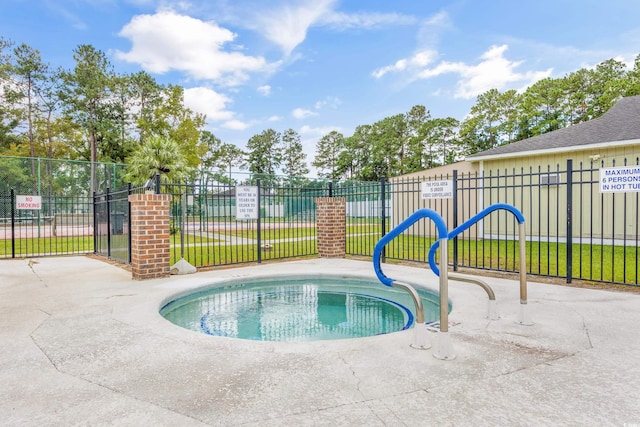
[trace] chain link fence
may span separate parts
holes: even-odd
[[[123,185],[126,165],[113,163],[95,163],[71,160],[0,156],[0,258],[51,255],[94,252],[94,229],[92,189],[97,192]],[[21,204],[20,200],[27,200],[32,203],[26,206]],[[94,186],[90,185],[92,174],[94,178]]]

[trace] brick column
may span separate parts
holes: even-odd
[[[317,235],[318,252],[320,257],[337,258],[344,258],[346,251],[346,199],[334,197],[321,197],[315,199],[316,207]]]
[[[128,199],[131,204],[131,253],[132,279],[139,280],[166,277],[170,275],[170,242],[169,207],[171,196],[167,194],[131,194]]]

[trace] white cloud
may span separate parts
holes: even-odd
[[[268,3],[252,4],[254,17],[255,18],[238,23],[261,33],[264,37],[278,46],[287,57],[298,45],[304,42],[310,27],[317,26],[323,26],[338,30],[345,30],[354,28],[365,29],[375,29],[385,26],[414,24],[417,20],[411,16],[394,13],[356,13],[350,14],[339,12],[334,10],[338,0],[318,0],[310,1],[298,0],[286,2],[279,7],[274,7]]]
[[[184,101],[185,105],[194,111],[199,113],[206,114],[208,120],[219,121],[231,120],[234,116],[234,113],[226,109],[227,104],[232,101],[226,96],[206,87],[196,87],[184,89]]]
[[[378,78],[378,79],[389,73],[400,72],[407,70],[416,70],[424,67],[434,61],[437,56],[437,52],[430,50],[423,50],[416,53],[413,57],[406,59],[401,59],[390,65],[377,69],[372,72],[373,77]]]
[[[233,41],[237,35],[213,22],[207,22],[187,16],[178,14],[170,10],[164,10],[152,15],[137,15],[119,31],[119,35],[131,40],[133,46],[129,52],[116,51],[116,57],[125,61],[139,64],[147,71],[160,74],[175,70],[184,72],[196,80],[212,80],[220,84],[232,86],[240,84],[249,78],[249,73],[271,71],[277,64],[268,64],[263,57],[248,56],[238,52],[224,50],[225,45]]]
[[[292,111],[292,116],[297,119],[304,119],[311,116],[318,115],[315,112],[301,108],[297,108]]]
[[[506,44],[501,46],[493,46],[481,56],[482,61],[476,65],[468,65],[461,63],[443,63],[439,65],[443,72],[451,72],[459,74],[462,78],[458,81],[456,91],[454,95],[457,98],[471,99],[493,88],[500,90],[515,82],[521,86],[527,86],[541,79],[551,76],[552,70],[538,71],[517,72],[516,69],[524,62],[520,61],[510,61],[503,56],[508,47]]]
[[[454,97],[459,98],[470,99],[493,88],[500,90],[514,84],[525,87],[541,79],[551,76],[552,70],[517,72],[516,69],[522,65],[524,61],[512,61],[503,56],[508,48],[507,44],[499,46],[493,46],[481,55],[479,63],[472,65],[462,62],[453,62],[443,61],[431,68],[426,67],[435,59],[436,54],[432,51],[423,51],[408,59],[401,59],[392,65],[380,68],[372,73],[374,77],[379,78],[391,72],[410,72],[409,80],[428,79],[447,74],[456,74],[460,77],[457,82]]]
[[[319,22],[341,30],[355,28],[373,29],[390,25],[408,25],[416,23],[415,17],[394,13],[385,14],[381,13],[365,13],[347,14],[339,12],[332,12],[323,16]]]
[[[307,30],[324,15],[330,12],[336,0],[318,0],[311,2],[300,2],[295,5],[286,4],[279,8],[262,9],[256,12],[255,20],[248,25],[263,34],[266,38],[280,47],[287,56],[306,38]]]
[[[269,96],[271,93],[271,86],[267,85],[264,85],[257,88],[258,93],[259,93],[264,96]]]
[[[282,117],[275,115],[268,117],[267,121],[270,122],[276,122],[282,120]]]
[[[331,131],[335,131],[340,132],[342,128],[338,127],[313,127],[305,125],[300,128],[299,133],[308,137],[320,137],[325,135],[331,132]]]
[[[335,109],[339,107],[342,103],[342,102],[339,98],[331,96],[327,96],[326,98],[320,101],[316,102],[315,106],[314,106],[316,110],[319,110],[325,108]]]
[[[418,45],[426,48],[431,47],[435,47],[438,43],[441,37],[441,34],[453,26],[449,14],[442,11],[433,15],[422,21],[417,35]]]
[[[250,126],[250,124],[241,121],[236,119],[235,119],[224,122],[221,126],[225,128],[233,130],[244,130]]]

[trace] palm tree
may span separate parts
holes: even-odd
[[[189,170],[184,157],[177,142],[165,136],[152,136],[136,149],[131,156],[127,159],[128,163],[127,172],[125,176],[126,180],[134,185],[143,185],[158,174],[162,182],[179,181],[186,178]]]

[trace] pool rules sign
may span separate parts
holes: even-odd
[[[236,220],[247,220],[258,219],[259,212],[258,201],[258,186],[236,186]]]

